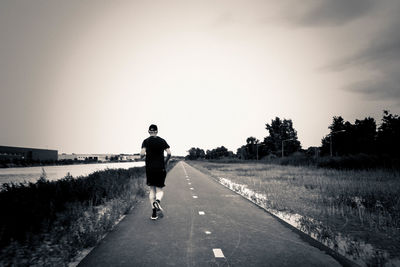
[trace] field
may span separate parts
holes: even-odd
[[[292,214],[302,215],[304,227],[312,228],[311,222],[319,221],[325,228],[324,235],[328,236],[338,232],[342,236],[348,236],[355,241],[360,240],[370,244],[379,251],[385,251],[388,258],[399,258],[400,251],[400,173],[382,170],[356,171],[335,170],[312,167],[284,166],[271,164],[255,163],[220,163],[200,161],[189,161],[191,165],[217,179],[225,178],[237,184],[244,184],[251,190],[266,196],[264,205],[271,209]],[[381,253],[370,260],[370,264],[382,263],[386,260]],[[303,220],[307,217],[311,220]]]

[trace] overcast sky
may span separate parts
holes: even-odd
[[[56,149],[61,153],[138,153],[143,139],[147,137],[148,126],[153,123],[159,125],[159,135],[166,139],[174,155],[184,155],[192,147],[211,149],[222,145],[235,152],[251,135],[261,140],[268,134],[264,126],[277,116],[292,120],[303,148],[320,145],[322,137],[327,134],[333,116],[339,115],[352,122],[372,115],[379,124],[384,108],[396,114],[400,114],[400,1],[349,0],[221,1],[113,1],[1,0],[0,5],[0,122],[1,128],[0,145],[19,146]]]

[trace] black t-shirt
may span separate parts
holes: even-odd
[[[146,148],[146,168],[150,168],[155,170],[158,169],[163,169],[165,168],[164,163],[164,150],[170,147],[164,139],[160,137],[156,136],[150,136],[150,137],[144,140],[142,144],[142,148]]]

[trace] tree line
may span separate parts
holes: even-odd
[[[375,119],[368,117],[362,120],[355,120],[354,124],[344,120],[341,116],[334,117],[332,123],[329,127],[330,133],[322,139],[321,152],[324,155],[331,155],[338,156],[359,154],[378,155],[394,157],[399,157],[398,155],[400,147],[400,117],[397,115],[390,114],[389,111],[384,111],[382,121],[378,128]]]
[[[231,158],[235,157],[234,153],[223,146],[210,150],[207,150],[205,153],[203,149],[193,147],[187,152],[189,153],[186,158],[190,160],[203,159],[214,159],[227,158]]]
[[[361,120],[356,119],[354,123],[345,120],[340,116],[334,116],[332,122],[328,128],[330,132],[322,138],[320,147],[311,147],[307,149],[303,149],[299,140],[291,119],[281,119],[277,117],[265,125],[268,135],[261,141],[256,138],[251,136],[246,139],[246,143],[237,149],[236,153],[234,153],[223,146],[213,149],[205,151],[200,148],[193,147],[189,150],[186,158],[191,160],[204,159],[236,158],[244,160],[257,160],[268,157],[272,158],[289,156],[295,153],[316,157],[321,156],[333,156],[340,157],[359,154],[383,157],[399,158],[400,144],[400,117],[385,110],[379,127],[374,118],[368,117]]]

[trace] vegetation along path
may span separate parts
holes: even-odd
[[[150,220],[151,210],[147,199],[142,202],[116,226],[114,230],[105,237],[96,248],[82,260],[78,266],[236,266],[341,266],[339,262],[322,250],[310,244],[297,232],[287,227],[266,212],[216,182],[211,178],[185,163],[180,161],[168,174],[163,202],[164,211],[164,217],[154,221]]]

